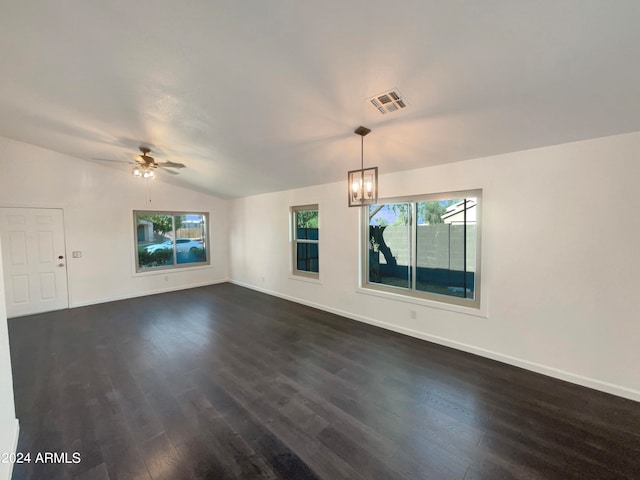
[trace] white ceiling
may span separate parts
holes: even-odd
[[[174,160],[189,167],[167,181],[228,198],[341,180],[360,163],[360,138],[352,132],[359,124],[373,129],[365,140],[365,165],[378,165],[380,174],[587,138],[640,130],[640,1],[527,0],[396,0],[262,1],[160,0],[146,1],[4,1],[0,14],[0,135],[51,149],[90,161],[93,157],[126,160],[142,143],[151,145],[157,161]],[[395,86],[407,97],[409,108],[395,115],[381,116],[365,99]]]

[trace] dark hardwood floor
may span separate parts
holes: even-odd
[[[640,404],[583,388],[475,356],[407,337],[229,284],[213,286],[9,320],[17,414],[21,425],[18,452],[31,454],[31,463],[15,465],[13,479],[139,480],[222,479],[368,480],[381,479],[640,479]],[[36,456],[45,452],[68,453],[67,463],[36,463]],[[73,452],[80,453],[81,463],[73,463]]]

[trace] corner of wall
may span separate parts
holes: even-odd
[[[7,432],[7,436],[0,438],[0,454],[8,454],[15,453],[17,450],[19,434],[19,423],[17,419],[14,419],[13,424],[13,428],[9,426],[3,429],[3,432]],[[0,480],[11,480],[14,462],[0,462]]]
[[[4,281],[2,265],[2,256],[0,256],[0,372],[0,454],[16,453],[19,431],[19,424],[15,414],[12,373],[9,344],[8,329],[4,291]],[[11,462],[5,463],[0,460],[0,478],[10,480],[13,466]]]

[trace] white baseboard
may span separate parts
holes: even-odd
[[[225,278],[211,281],[193,283],[141,292],[136,292],[129,294],[101,298],[78,302],[72,301],[70,304],[69,308],[74,308],[98,304],[152,295],[200,287],[230,282],[229,279]]]
[[[7,450],[4,448],[0,448],[0,453],[6,453],[8,454],[17,452],[18,441],[19,435],[19,421],[15,418],[15,423],[13,435],[13,439],[9,439],[6,446],[10,446],[11,450]],[[11,480],[13,469],[13,462],[8,462],[6,463],[0,463],[0,480]]]
[[[480,356],[572,383],[621,397],[640,402],[640,391],[598,380],[569,372],[549,366],[540,364],[523,359],[437,336],[402,327],[331,307],[280,293],[235,280],[229,280],[234,284],[321,310],[406,335]]]

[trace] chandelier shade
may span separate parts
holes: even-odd
[[[361,168],[357,170],[348,171],[348,203],[349,207],[355,207],[376,204],[378,199],[378,167],[364,168],[364,138],[371,130],[365,127],[360,126],[353,132],[361,136]]]
[[[348,171],[349,198],[349,207],[375,204],[377,201],[378,167],[362,169]]]

